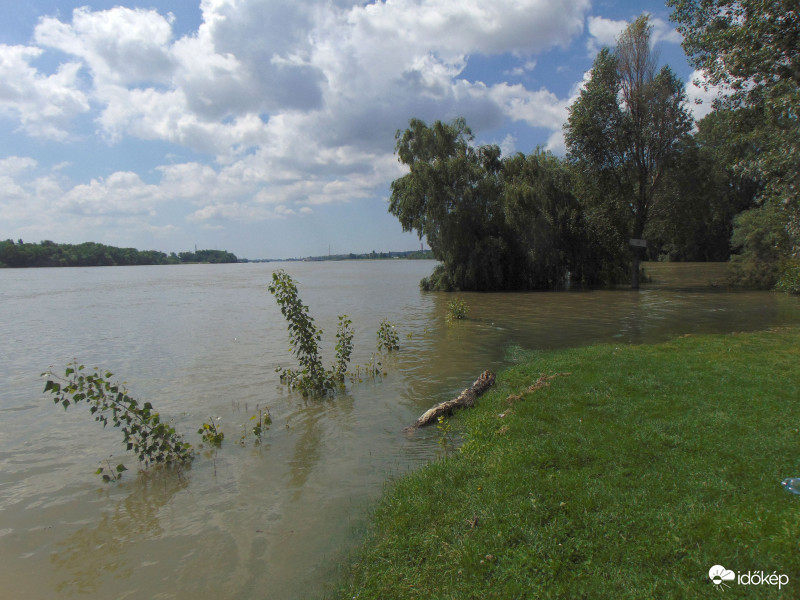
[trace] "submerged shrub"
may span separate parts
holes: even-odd
[[[469,311],[469,306],[463,299],[454,299],[448,303],[446,319],[448,324],[452,325],[455,321],[466,319]]]
[[[800,293],[800,261],[793,259],[787,259],[780,264],[780,273],[776,289],[785,292],[796,295]]]
[[[386,350],[389,351],[399,350],[399,336],[397,332],[395,324],[385,319],[381,321],[381,322],[377,332],[377,347],[378,351]]]
[[[284,270],[277,270],[272,275],[273,282],[267,287],[275,298],[288,325],[289,338],[292,352],[300,364],[300,369],[277,368],[281,378],[289,387],[298,389],[305,395],[324,394],[343,384],[353,347],[352,341],[354,333],[347,315],[340,315],[336,338],[336,361],[332,368],[327,370],[323,367],[319,347],[323,331],[315,325],[314,320],[309,313],[309,307],[303,304],[294,280]]]
[[[132,450],[143,468],[156,464],[183,466],[192,460],[194,453],[191,445],[184,440],[169,423],[163,421],[150,402],[140,403],[129,395],[123,384],[110,381],[113,375],[110,371],[85,373],[85,367],[74,362],[67,364],[63,378],[50,371],[41,374],[47,377],[44,392],[52,394],[54,403],[62,405],[65,409],[83,402],[89,405],[90,414],[105,427],[110,421],[113,426],[120,429],[127,450]],[[102,467],[96,472],[106,481],[118,480],[125,468],[122,464],[114,468],[107,462],[109,473]]]

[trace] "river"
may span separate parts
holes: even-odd
[[[0,270],[0,382],[0,588],[8,598],[185,599],[311,598],[321,595],[336,576],[336,568],[360,541],[371,504],[381,495],[384,482],[438,456],[436,429],[405,435],[402,429],[434,403],[452,397],[486,369],[499,369],[510,362],[514,348],[551,349],[596,343],[650,343],[683,334],[740,331],[800,322],[800,299],[771,292],[724,292],[721,265],[646,265],[654,280],[638,292],[623,290],[457,295],[470,305],[469,319],[450,327],[445,323],[446,304],[454,295],[419,292],[418,280],[432,271],[432,261],[340,262]],[[226,436],[219,452],[204,448],[182,478],[168,472],[137,476],[135,461],[124,455],[118,430],[103,430],[80,405],[65,411],[42,394],[44,370],[62,371],[71,359],[114,372],[134,397],[151,403],[196,445],[201,424],[214,418]],[[348,384],[348,392],[326,400],[309,400],[284,390],[274,369],[292,365],[285,322],[267,288],[273,270],[283,268],[297,280],[301,297],[322,329],[326,363],[331,363],[337,314],[348,313],[356,330],[353,366],[367,364],[375,352],[376,330],[384,317],[397,324],[401,350],[378,358],[387,375]],[[119,484],[103,484],[93,471],[109,456],[131,467]],[[267,406],[274,422],[259,445],[251,436],[240,445],[241,433],[252,426],[251,417]]]

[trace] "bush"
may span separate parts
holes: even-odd
[[[293,353],[300,364],[300,369],[277,368],[281,379],[291,388],[298,388],[304,395],[317,394],[322,395],[343,384],[347,368],[353,348],[352,340],[354,333],[350,326],[352,322],[344,315],[339,316],[339,322],[336,338],[336,363],[329,371],[323,367],[318,344],[321,340],[322,330],[318,328],[299,296],[296,284],[290,276],[281,269],[272,274],[273,281],[268,288],[275,297],[282,314],[287,319],[290,342]]]
[[[780,271],[778,282],[776,286],[777,290],[796,295],[800,293],[800,262],[796,259],[787,259],[781,263],[779,271]]]
[[[731,257],[728,279],[729,284],[734,286],[757,289],[773,289],[781,276],[781,263],[789,252],[789,237],[785,228],[785,216],[776,208],[769,204],[744,212],[736,217],[732,239],[732,244],[741,254]]]
[[[57,376],[51,371],[41,374],[48,377],[43,392],[52,394],[54,403],[61,404],[64,408],[84,402],[89,405],[91,415],[105,427],[111,419],[112,426],[121,430],[126,449],[134,451],[141,466],[146,468],[153,464],[161,464],[183,466],[194,458],[192,446],[184,441],[170,424],[162,420],[149,401],[141,404],[129,395],[123,385],[111,381],[112,374],[109,370],[101,374],[96,371],[90,374],[84,373],[85,366],[70,362],[66,368],[64,377]],[[109,473],[105,473],[102,467],[97,471],[105,481],[118,480],[125,468],[122,464],[113,469],[109,466]]]

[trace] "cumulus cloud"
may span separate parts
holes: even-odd
[[[5,176],[14,176],[36,167],[38,163],[35,159],[28,157],[11,156],[0,160],[0,175]]]
[[[164,199],[156,186],[144,183],[138,174],[131,172],[115,172],[107,178],[93,179],[90,183],[76,186],[64,194],[57,203],[58,207],[69,213],[90,216],[137,215],[154,215],[154,205]]]
[[[683,36],[665,20],[658,18],[651,18],[650,21],[653,28],[651,41],[653,45],[661,43],[670,43],[680,45],[683,41]]]
[[[588,18],[588,29],[590,37],[587,43],[590,54],[593,55],[602,47],[614,47],[619,36],[624,30],[628,26],[628,22],[624,20],[615,20],[593,16]]]
[[[87,112],[90,108],[87,96],[80,88],[79,74],[80,64],[72,61],[63,63],[54,74],[46,75],[41,73],[30,63],[42,55],[43,49],[25,46],[11,46],[0,44],[0,113],[18,121],[22,130],[33,136],[61,141],[67,139],[69,122],[78,115]]]
[[[587,27],[593,40],[603,43],[620,32],[625,23],[587,16],[591,0],[496,0],[399,0],[371,2],[303,0],[201,0],[202,23],[196,31],[176,37],[173,16],[150,9],[118,7],[97,11],[87,7],[75,9],[69,17],[43,17],[34,31],[32,47],[0,46],[0,113],[13,117],[28,134],[66,140],[76,117],[89,113],[100,136],[110,145],[130,138],[169,143],[200,155],[197,160],[158,167],[151,175],[120,170],[70,187],[54,173],[38,178],[26,175],[25,167],[10,175],[19,195],[57,198],[53,205],[72,218],[121,219],[152,224],[167,202],[184,202],[188,220],[213,226],[221,222],[303,217],[320,205],[376,197],[402,170],[393,154],[393,134],[415,116],[429,121],[464,116],[476,133],[515,121],[559,135],[569,101],[544,88],[530,89],[521,84],[472,82],[461,76],[473,56],[513,55],[520,66],[517,76],[533,71],[538,55],[556,48],[567,48]],[[51,75],[37,70],[34,61],[46,53],[63,61]],[[505,137],[504,147],[514,147],[515,138]]]
[[[89,7],[74,9],[70,25],[52,17],[43,18],[36,28],[34,38],[37,44],[59,50],[82,60],[92,72],[96,86],[111,83],[126,85],[145,83],[167,83],[175,66],[168,50],[172,35],[171,19],[151,10],[117,7],[101,12],[92,12]]]
[[[696,69],[691,75],[686,87],[688,106],[692,113],[695,120],[699,121],[713,110],[713,104],[714,100],[728,93],[724,87],[714,86],[706,84],[706,77],[704,72]]]

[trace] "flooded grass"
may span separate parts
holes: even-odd
[[[461,451],[394,482],[374,513],[373,530],[339,590],[342,598],[604,598],[709,597],[726,584],[725,597],[797,597],[800,592],[800,555],[797,551],[797,533],[800,528],[800,498],[781,489],[783,478],[800,476],[800,330],[793,328],[757,333],[684,337],[659,345],[604,345],[571,350],[532,354],[498,377],[498,387],[480,400],[478,407],[456,417],[466,437]],[[789,577],[782,587],[768,583],[742,585],[740,575],[755,571]],[[709,577],[709,568],[721,564],[738,578],[715,585]]]

